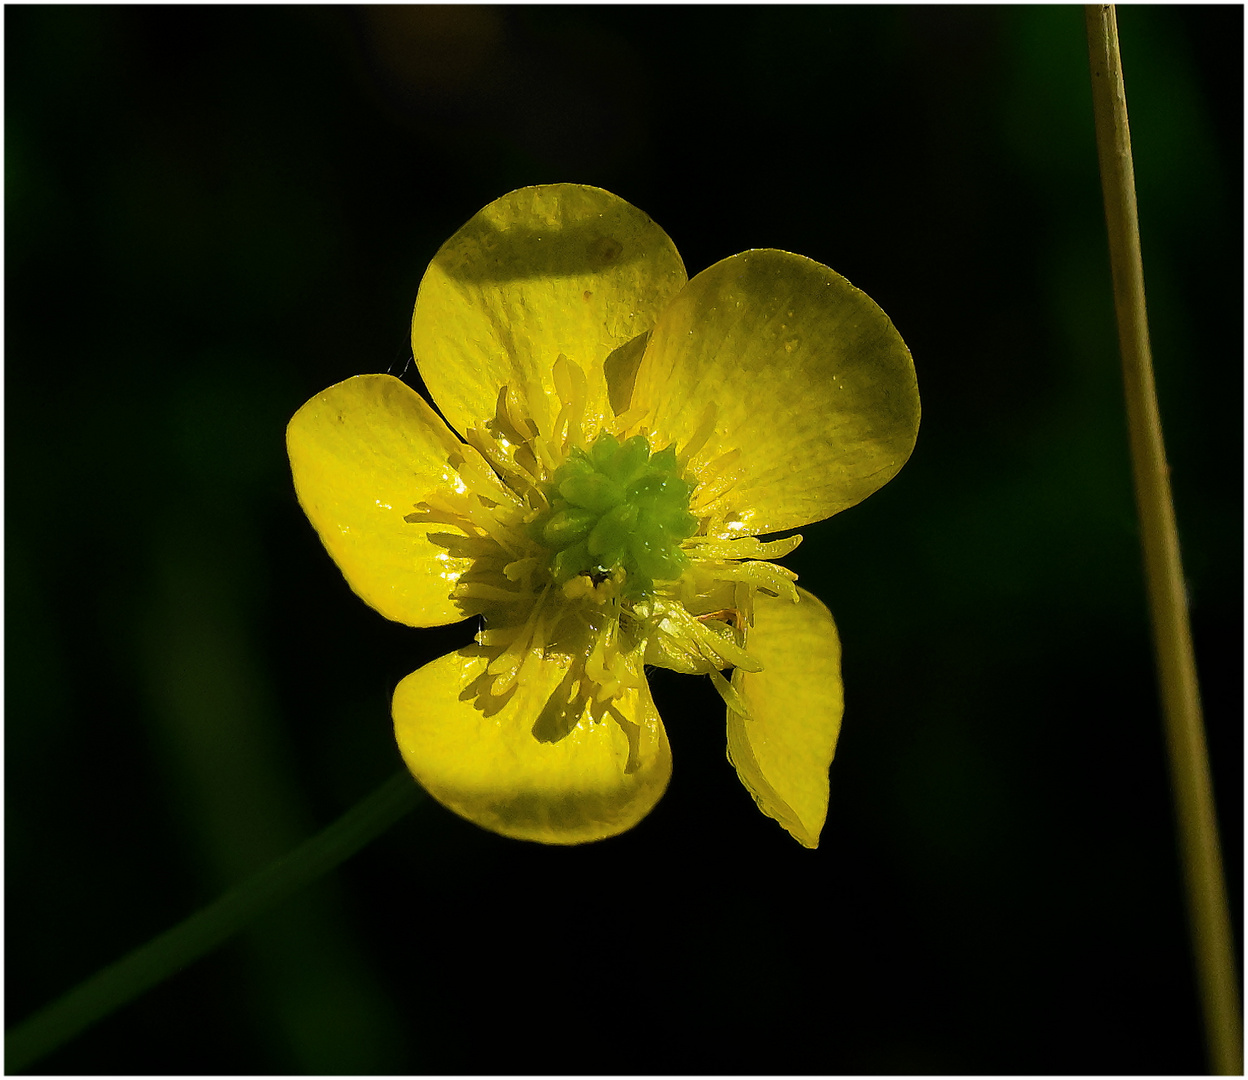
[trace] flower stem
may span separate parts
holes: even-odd
[[[1114,6],[1090,5],[1085,7],[1097,143],[1106,215],[1136,496],[1188,908],[1202,1000],[1210,1065],[1216,1074],[1240,1074],[1243,1066],[1242,1036],[1230,921],[1173,505],[1154,384],[1147,321],[1131,146]]]
[[[340,864],[414,808],[423,794],[405,769],[363,800],[327,828],[191,917],[96,974],[6,1033],[5,1072],[19,1073],[93,1024],[230,938],[263,912]]]

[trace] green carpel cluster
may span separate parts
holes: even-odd
[[[697,530],[697,520],[688,509],[693,486],[679,477],[674,446],[652,454],[644,436],[633,436],[622,443],[606,432],[600,434],[588,452],[576,448],[554,473],[548,494],[551,508],[531,525],[535,540],[552,551],[549,567],[556,583],[562,585],[578,575],[609,575],[619,568],[624,569],[624,595],[638,596],[650,590],[655,580],[675,580],[690,562],[678,544]]]

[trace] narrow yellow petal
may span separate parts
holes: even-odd
[[[750,711],[749,719],[730,709],[727,716],[728,757],[763,812],[777,821],[805,847],[816,848],[827,810],[829,794],[829,770],[841,724],[843,707],[839,638],[829,610],[811,593],[799,589],[800,603],[759,595],[755,598],[755,623],[748,640],[749,652],[764,664],[761,672],[734,671],[732,683],[745,700]]]
[[[586,382],[585,428],[591,435],[611,413],[604,364],[612,353],[652,328],[659,314],[688,278],[672,241],[648,216],[620,198],[595,187],[560,184],[523,188],[498,199],[478,213],[439,250],[421,282],[412,322],[412,346],[420,372],[441,412],[459,433],[494,416],[500,390],[505,384],[526,395],[528,386],[546,394],[545,408],[530,400],[530,416],[545,412],[552,421],[561,411],[552,368],[561,354],[584,371]]]
[[[461,445],[425,401],[406,385],[389,375],[363,375],[339,383],[310,400],[296,414],[287,427],[287,446],[298,500],[354,592],[387,618],[414,626],[435,626],[455,622],[474,612],[449,598],[456,579],[470,566],[470,559],[454,556],[435,537],[457,531],[447,525],[413,524],[404,519],[429,494],[456,489],[457,474],[448,461]]]
[[[509,837],[554,844],[575,844],[611,837],[634,826],[653,808],[665,790],[671,773],[670,747],[645,681],[629,668],[637,688],[622,689],[606,707],[574,691],[575,668],[565,661],[535,657],[501,697],[491,693],[490,652],[470,646],[432,662],[404,679],[395,691],[393,712],[397,741],[407,765],[418,781],[443,805],[480,826]]]
[[[694,277],[662,315],[649,341],[636,376],[633,406],[652,410],[661,442],[698,443],[691,470],[703,480],[703,490],[695,495],[696,513],[712,515],[720,535],[761,534],[804,525],[828,517],[868,496],[896,474],[913,449],[919,421],[919,401],[912,359],[897,330],[874,302],[831,269],[803,257],[776,250],[754,250],[725,259]]]

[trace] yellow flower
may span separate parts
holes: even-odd
[[[827,608],[771,560],[793,550],[801,538],[759,539],[829,517],[882,487],[910,456],[918,428],[919,402],[911,356],[888,317],[866,296],[824,265],[778,250],[752,250],[723,260],[690,280],[669,237],[641,211],[607,192],[578,184],[522,188],[485,207],[440,249],[421,282],[412,323],[412,352],[439,414],[407,385],[388,375],[355,376],[314,397],[291,420],[286,439],[299,501],[354,592],[389,619],[424,628],[482,616],[477,641],[423,667],[399,683],[392,705],[397,741],[411,773],[440,802],[476,824],[508,836],[567,845],[616,835],[636,824],[661,798],[672,772],[669,744],[643,674],[647,664],[709,675],[726,702],[728,756],[761,809],[807,847],[816,847],[827,809],[828,777],[842,714],[839,638]]]

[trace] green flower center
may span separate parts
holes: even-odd
[[[588,453],[574,447],[568,459],[553,473],[547,494],[551,508],[530,526],[535,540],[552,551],[549,566],[556,584],[562,585],[582,574],[599,580],[622,568],[624,595],[635,598],[651,591],[654,581],[678,579],[690,561],[678,544],[695,533],[699,522],[688,510],[693,485],[680,478],[674,446],[652,454],[644,436],[633,436],[622,443],[605,431],[599,435]]]

